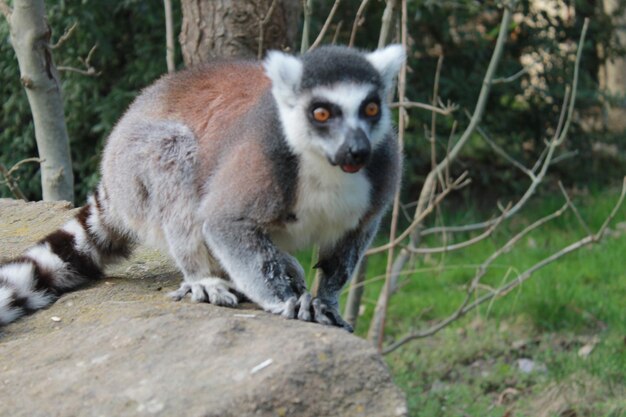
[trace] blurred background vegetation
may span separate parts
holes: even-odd
[[[465,321],[386,357],[397,381],[407,394],[411,416],[624,416],[626,412],[625,308],[626,278],[621,262],[626,245],[626,226],[623,207],[605,240],[543,270],[503,301],[479,308]],[[626,142],[624,129],[611,125],[607,112],[610,104],[626,108],[625,96],[609,93],[602,78],[607,60],[626,56],[626,44],[620,44],[616,16],[625,16],[626,2],[615,0],[616,10],[609,16],[603,7],[612,0],[520,0],[496,77],[508,77],[530,68],[514,81],[493,86],[481,127],[514,158],[531,167],[557,125],[566,87],[573,78],[574,57],[584,18],[590,17],[589,33],[585,42],[574,119],[561,155],[572,155],[551,167],[549,176],[525,211],[481,243],[463,251],[416,257],[399,280],[400,288],[389,308],[387,342],[449,316],[456,309],[477,266],[520,229],[564,203],[555,184],[561,179],[594,231],[602,223],[618,195],[614,186],[626,173]],[[77,205],[97,183],[100,154],[109,131],[139,91],[166,72],[164,11],[161,1],[122,0],[114,3],[91,0],[59,1],[46,3],[54,43],[74,22],[79,25],[75,34],[54,52],[56,65],[79,67],[95,43],[98,47],[90,62],[101,74],[94,78],[70,72],[62,72],[65,111],[75,172]],[[438,95],[460,105],[453,117],[437,117],[437,147],[439,159],[445,154],[454,118],[458,122],[457,135],[468,125],[464,110],[472,111],[498,34],[501,2],[466,0],[408,0],[409,64],[406,98],[415,101],[430,103],[438,58],[444,56]],[[527,177],[498,155],[476,133],[454,164],[455,175],[467,169],[474,183],[446,199],[441,210],[428,222],[471,224],[494,210],[493,200],[518,195],[529,185]],[[5,20],[0,19],[0,163],[8,166],[37,154],[31,117]],[[484,280],[490,288],[552,254],[585,232],[572,212],[522,241],[520,250],[508,254]],[[411,110],[405,141],[404,203],[415,199],[430,168],[430,111]],[[368,277],[356,334],[365,335],[387,270],[384,253],[368,259]],[[354,46],[374,50],[378,41],[385,0],[370,0]],[[347,44],[355,14],[362,0],[343,0],[324,40]],[[18,171],[20,186],[30,200],[41,199],[38,164],[26,164]],[[334,0],[313,0],[311,42],[320,31]],[[544,370],[532,373],[520,373],[517,360],[530,358]],[[180,3],[173,0],[175,32],[181,31]],[[307,252],[299,256],[312,281],[311,255]],[[438,237],[429,237],[424,244],[439,247]],[[179,68],[184,67],[179,48],[175,59]],[[0,187],[0,196],[10,196],[8,189]],[[393,27],[391,37],[397,38],[400,27]],[[455,236],[461,241],[472,236]]]
[[[590,35],[584,47],[576,117],[566,147],[578,154],[556,165],[551,176],[578,187],[604,185],[622,176],[626,149],[623,132],[609,133],[602,115],[607,102],[625,99],[611,96],[600,88],[599,74],[605,60],[626,55],[626,45],[619,44],[615,26],[598,0],[552,1],[552,11],[537,9],[528,1],[521,1],[498,73],[501,77],[513,75],[530,63],[537,62],[530,71],[513,82],[498,84],[492,91],[483,125],[494,139],[520,161],[530,163],[535,160],[557,122],[566,84],[572,79],[573,56],[584,17],[591,17]],[[100,153],[107,135],[128,105],[141,89],[166,72],[164,11],[161,2],[126,0],[111,3],[92,0],[51,2],[46,5],[54,42],[74,23],[79,23],[76,33],[55,52],[55,64],[80,67],[79,57],[85,57],[94,44],[99,45],[90,63],[101,73],[97,78],[70,72],[62,72],[66,119],[69,131],[76,182],[77,204],[81,204],[98,179]],[[472,111],[497,34],[500,11],[497,1],[450,1],[417,0],[408,2],[410,51],[407,97],[413,101],[430,102],[436,65],[439,55],[444,56],[439,95],[461,105],[455,116],[459,124],[458,133],[467,122],[462,109]],[[30,112],[11,45],[6,21],[0,19],[0,88],[2,100],[0,119],[0,162],[9,167],[20,160],[37,155]],[[514,193],[523,188],[525,177],[502,160],[495,159],[492,151],[478,137],[466,149],[456,166],[458,170],[469,169],[474,182],[471,193],[487,199]],[[405,193],[415,195],[430,167],[429,142],[425,139],[424,126],[429,126],[431,115],[428,111],[412,111],[406,142]],[[376,47],[385,1],[371,0],[356,38],[356,47],[371,49]],[[326,38],[327,43],[337,33],[337,43],[348,43],[352,22],[361,0],[345,0],[341,5]],[[20,185],[30,200],[40,199],[38,164],[26,164],[18,172]],[[333,2],[329,0],[313,1],[312,34],[318,34]],[[440,155],[445,153],[453,118],[438,117],[438,146]],[[180,4],[174,1],[174,28],[178,34],[181,19]],[[178,67],[183,66],[179,50],[176,59]],[[0,196],[10,196],[5,186],[0,191]],[[626,6],[621,4],[615,14],[622,14]]]

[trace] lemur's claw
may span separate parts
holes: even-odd
[[[235,307],[238,303],[238,299],[237,295],[233,294],[228,283],[221,279],[217,278],[205,278],[192,283],[186,282],[181,283],[179,289],[168,293],[168,296],[175,301],[179,301],[184,298],[187,294],[191,294],[192,301],[197,302],[205,302],[220,306]]]
[[[308,292],[304,292],[299,298],[292,297],[285,301],[280,314],[284,317],[290,319],[297,319],[303,321],[315,322],[324,325],[340,327],[351,333],[353,332],[353,327],[343,319],[337,309],[324,303],[318,298],[313,298]]]
[[[332,307],[324,303],[319,299],[315,298],[312,302],[314,321],[321,324],[335,326],[340,327],[351,333],[353,332],[353,327],[347,322],[342,318],[336,307]]]
[[[304,321],[311,321],[311,302],[312,298],[310,294],[305,291],[299,298],[293,297],[289,298],[285,303],[283,309],[282,316],[291,319],[296,319]]]

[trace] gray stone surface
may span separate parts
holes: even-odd
[[[164,293],[176,288],[181,277],[161,255],[142,248],[131,260],[113,269],[102,282],[63,297],[51,307],[22,319],[0,330],[0,416],[335,416],[401,416],[406,414],[404,395],[393,384],[385,364],[368,343],[339,329],[288,320],[267,314],[249,305],[235,309],[168,300]],[[71,214],[66,205],[47,203],[25,203],[0,199],[0,258],[15,256],[34,241],[62,224]]]

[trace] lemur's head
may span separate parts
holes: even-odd
[[[404,49],[399,45],[392,45],[371,53],[363,53],[344,47],[329,46],[315,49],[300,57],[296,57],[275,51],[270,52],[264,62],[265,71],[272,83],[272,93],[277,103],[287,140],[296,152],[326,158],[331,165],[340,167],[344,172],[352,173],[357,172],[367,164],[371,151],[389,134],[391,127],[390,112],[385,100],[405,58]]]

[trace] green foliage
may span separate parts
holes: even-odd
[[[86,58],[93,45],[98,45],[90,63],[102,74],[94,78],[72,72],[61,72],[66,119],[70,140],[76,185],[77,203],[81,203],[97,182],[100,154],[106,137],[116,122],[139,91],[166,71],[164,15],[162,4],[135,0],[127,0],[113,3],[92,0],[51,2],[47,4],[48,19],[53,32],[53,41],[57,39],[74,23],[79,23],[76,32],[61,46],[53,51],[55,62],[58,66],[68,66],[84,69],[79,58]],[[37,156],[33,127],[27,100],[19,79],[19,71],[15,55],[10,43],[8,23],[0,18],[0,88],[3,99],[0,121],[0,162],[9,167],[24,158]],[[29,164],[20,169],[20,186],[28,197],[35,200],[40,198],[40,182],[37,164]],[[180,26],[180,10],[175,10],[175,23]],[[8,196],[8,190],[3,188],[0,195]]]
[[[69,72],[62,73],[65,110],[71,142],[79,204],[97,181],[97,167],[104,140],[122,113],[138,92],[165,71],[163,9],[161,4],[129,0],[114,3],[91,0],[50,2],[47,7],[54,40],[76,21],[79,25],[77,32],[61,47],[53,51],[57,65],[81,67],[79,57],[86,57],[93,44],[99,45],[91,62],[102,75],[91,77]],[[571,82],[575,49],[584,17],[592,17],[583,57],[577,107],[579,115],[601,111],[602,101],[611,99],[598,89],[598,69],[603,59],[624,55],[624,45],[619,44],[614,27],[598,2],[578,0],[573,2],[551,2],[557,7],[574,6],[575,12],[552,14],[531,10],[528,0],[522,0],[513,23],[497,76],[509,76],[522,69],[521,56],[534,54],[543,65],[533,77],[526,73],[514,82],[494,85],[482,125],[497,142],[524,164],[532,165],[556,125],[566,85]],[[408,2],[408,22],[410,51],[407,98],[430,103],[438,55],[445,55],[438,94],[459,104],[457,136],[467,123],[462,109],[472,110],[497,36],[501,10],[499,1],[476,2],[472,0],[450,1],[417,0]],[[19,81],[19,72],[9,38],[7,22],[0,18],[0,89],[3,99],[0,120],[0,161],[8,166],[24,158],[37,155],[29,107]],[[566,160],[555,167],[553,175],[569,183],[608,182],[623,172],[625,143],[620,135],[601,135],[600,141],[618,148],[618,154],[603,159],[591,153],[591,143],[599,137],[585,133],[576,117],[566,149],[579,151],[576,158]],[[523,176],[498,157],[476,135],[452,170],[458,171],[469,169],[474,182],[473,189],[482,196],[518,192],[523,186]],[[405,193],[414,195],[430,165],[430,146],[423,131],[431,124],[431,113],[413,109],[406,137]],[[356,46],[372,50],[377,44],[385,1],[370,1],[356,39]],[[338,34],[338,43],[348,43],[359,0],[347,0],[342,2],[325,40],[330,43],[339,22],[343,22]],[[30,199],[39,199],[38,165],[29,163],[20,170],[20,184]],[[315,1],[311,25],[312,41],[322,27],[333,1]],[[437,150],[441,158],[448,148],[452,119],[439,116],[437,124]],[[174,22],[180,27],[180,3],[174,2]],[[397,40],[399,28],[395,22],[389,32]],[[7,188],[0,188],[0,195],[8,196]],[[616,13],[621,13],[626,5],[622,4]],[[397,7],[394,22],[399,17]]]
[[[508,409],[511,416],[564,415],[599,416],[616,416],[626,412],[626,353],[624,342],[626,327],[626,278],[621,261],[626,245],[626,207],[622,207],[615,218],[605,239],[596,246],[582,249],[539,271],[528,281],[510,293],[478,309],[434,337],[412,342],[387,357],[398,383],[407,393],[412,416],[504,415]],[[519,216],[503,226],[502,232],[466,250],[418,259],[413,272],[400,280],[400,290],[392,299],[388,316],[387,343],[413,329],[425,328],[452,313],[463,299],[466,284],[473,276],[478,265],[515,233],[541,216],[558,208],[564,202],[556,197],[533,203]],[[533,232],[495,263],[492,272],[482,282],[493,288],[561,248],[584,236],[585,232],[571,212]],[[597,230],[617,199],[617,192],[582,193],[574,199],[583,217],[593,230]],[[366,288],[366,307],[364,316],[359,319],[366,325],[373,308],[378,289],[371,285]],[[455,224],[474,221],[482,217],[475,208],[446,221]],[[527,374],[520,372],[517,360],[525,358],[543,366],[541,370]],[[384,259],[370,259],[369,265],[384,270]],[[571,408],[576,414],[558,414],[558,406]],[[579,352],[585,345],[593,348],[588,357]],[[364,334],[368,326],[359,326],[358,332]],[[432,241],[429,246],[438,246],[441,242]],[[543,407],[554,411],[544,415]]]

